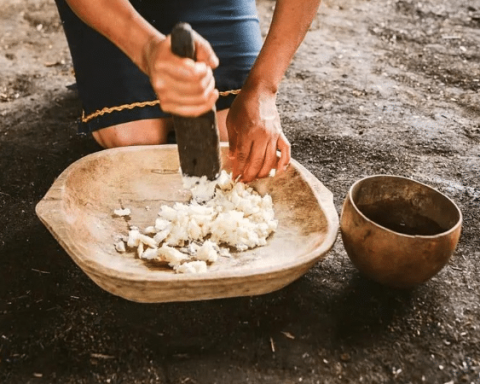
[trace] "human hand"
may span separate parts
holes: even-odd
[[[145,71],[149,77],[153,88],[156,93],[163,111],[174,114],[187,117],[196,117],[212,109],[219,96],[218,92],[215,88],[215,82],[212,70],[218,66],[219,61],[210,44],[197,33],[193,31],[196,56],[197,61],[187,58],[180,58],[171,52],[171,39],[169,35],[164,39],[154,39],[148,43],[144,53]]]
[[[226,120],[229,138],[229,154],[233,162],[233,178],[240,176],[240,181],[247,182],[268,176],[271,170],[275,168],[278,174],[285,170],[290,161],[290,145],[281,128],[280,120],[276,106],[276,94],[258,90],[242,89],[231,106]],[[281,152],[280,158],[277,157],[277,149]]]

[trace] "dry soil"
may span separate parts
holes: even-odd
[[[284,130],[292,144],[293,155],[333,192],[338,213],[349,186],[363,176],[381,173],[410,177],[433,186],[454,199],[464,214],[463,235],[453,258],[439,274],[425,284],[408,291],[391,290],[361,277],[348,259],[340,237],[327,258],[294,283],[277,292],[263,296],[200,302],[144,305],[128,302],[100,290],[72,261],[35,216],[34,207],[64,168],[84,155],[99,150],[91,138],[76,135],[76,122],[82,110],[75,91],[70,57],[53,0],[0,0],[0,383],[155,383],[176,384],[305,383],[309,384],[358,383],[480,383],[480,241],[480,0],[326,0],[288,71],[279,93],[278,102]],[[263,31],[267,30],[274,2],[265,0],[258,2]]]

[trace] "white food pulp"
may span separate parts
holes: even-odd
[[[129,216],[131,213],[130,209],[126,208],[127,209],[115,209],[114,211],[114,215],[122,217],[123,216]]]
[[[188,204],[176,203],[172,207],[165,205],[161,206],[157,219],[142,232],[137,227],[132,227],[125,242],[127,248],[137,250],[138,257],[145,260],[165,262],[178,273],[199,273],[207,271],[207,265],[215,263],[220,256],[230,257],[229,247],[241,251],[265,245],[270,234],[277,229],[278,223],[274,216],[273,203],[270,195],[261,196],[250,187],[241,182],[234,182],[228,172],[223,171],[215,181],[209,181],[205,178],[184,177],[184,187],[192,191],[192,199]],[[124,252],[123,247],[115,243],[117,251]]]

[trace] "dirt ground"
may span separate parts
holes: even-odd
[[[69,54],[53,0],[0,0],[0,331],[0,383],[163,383],[167,384],[284,383],[328,384],[333,383],[480,383],[480,211],[480,0],[325,0],[281,87],[278,101],[284,129],[292,143],[293,155],[333,192],[338,213],[349,186],[363,176],[381,173],[407,176],[434,186],[455,200],[464,214],[463,234],[453,259],[435,278],[413,290],[401,291],[385,288],[362,277],[347,258],[340,236],[327,258],[294,283],[269,295],[200,302],[151,305],[132,303],[102,291],[72,261],[37,218],[33,209],[59,174],[72,162],[99,149],[90,138],[76,135],[76,125],[81,109],[75,90]],[[263,30],[267,30],[274,1],[258,1]]]

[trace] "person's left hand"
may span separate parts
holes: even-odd
[[[231,106],[226,120],[229,138],[229,155],[233,162],[233,178],[240,176],[240,181],[247,182],[268,176],[272,169],[277,169],[277,174],[284,171],[290,161],[290,145],[282,130],[279,116],[276,106],[276,93],[254,89],[248,89],[244,87]],[[277,150],[281,151],[280,158],[277,157]]]

